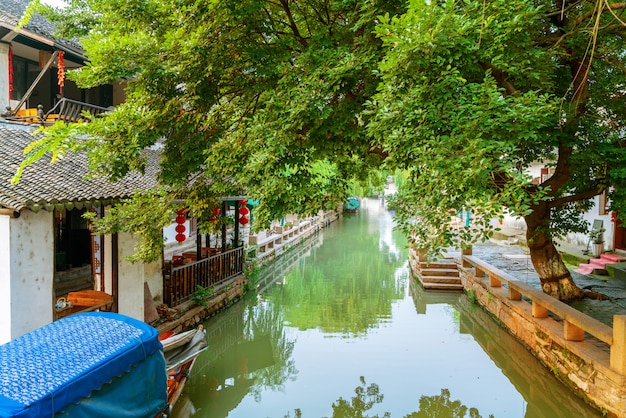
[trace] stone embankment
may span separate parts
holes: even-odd
[[[457,259],[461,280],[468,297],[479,304],[524,345],[553,373],[583,399],[607,416],[626,417],[626,315],[614,315],[611,327],[566,304],[546,295],[539,289],[526,283],[472,255],[464,254]],[[411,250],[411,259],[419,259],[417,251]]]
[[[247,249],[247,263],[254,268],[264,265],[285,253],[289,248],[301,244],[305,239],[336,220],[339,215],[340,211],[321,211],[317,216],[299,222],[295,217],[288,218],[289,227],[275,227],[268,231],[264,231],[249,237],[249,245]],[[246,276],[239,276],[215,289],[201,306],[192,300],[187,301],[164,312],[159,312],[161,321],[153,325],[161,332],[171,331],[178,332],[194,327],[223,309],[227,308],[240,299],[248,291],[249,285]]]

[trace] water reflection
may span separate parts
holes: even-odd
[[[198,360],[182,397],[176,406],[173,417],[235,418],[300,416],[311,417],[491,417],[558,417],[601,416],[577,398],[512,337],[502,329],[479,307],[471,303],[463,293],[427,292],[409,278],[404,239],[391,228],[392,220],[388,213],[364,203],[358,215],[337,222],[303,245],[293,249],[262,273],[256,291],[205,323],[210,347]]]
[[[177,404],[173,416],[178,417],[192,416],[199,411],[204,415],[217,418],[226,417],[248,394],[260,402],[262,390],[283,390],[286,382],[294,379],[297,372],[292,355],[294,342],[287,337],[284,328],[284,319],[281,311],[262,301],[255,304],[248,300],[235,305],[223,314],[207,322],[207,337],[210,343],[209,351],[197,360],[193,370],[193,377],[185,387],[186,400],[181,405]]]
[[[391,414],[388,412],[372,415],[366,414],[374,405],[382,402],[384,398],[384,394],[380,390],[379,386],[374,383],[367,385],[364,377],[361,377],[359,386],[354,389],[355,395],[349,401],[340,397],[339,399],[332,404],[332,418],[390,418]],[[432,396],[422,396],[419,400],[419,410],[405,415],[404,418],[462,418],[466,417],[469,411],[469,418],[482,418],[482,416],[476,408],[469,408],[461,403],[459,400],[450,400],[451,395],[449,389],[441,389],[441,394]],[[304,414],[299,408],[294,411],[294,418],[301,418]],[[291,418],[291,414],[287,414],[284,418]],[[493,414],[488,417],[493,418]]]

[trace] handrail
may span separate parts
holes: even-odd
[[[242,246],[216,255],[176,267],[170,267],[164,274],[165,279],[164,294],[164,302],[170,306],[175,306],[190,299],[195,291],[197,285],[207,288],[218,286],[230,280],[243,274],[244,266],[244,250]]]
[[[103,107],[70,99],[63,97],[57,102],[53,108],[48,111],[45,115],[40,115],[40,122],[43,123],[48,120],[49,115],[58,114],[58,120],[62,120],[66,122],[76,122],[84,120],[82,116],[82,111],[87,111],[94,115],[98,115],[111,109]]]
[[[581,342],[585,340],[585,332],[607,344],[610,349],[610,369],[626,376],[626,315],[614,315],[613,328],[601,322],[544,293],[540,290],[523,282],[517,280],[509,274],[489,264],[475,256],[463,255],[462,259],[464,267],[474,266],[474,276],[480,279],[488,275],[488,282],[485,283],[491,288],[500,288],[504,283],[508,289],[507,298],[512,301],[522,301],[522,297],[529,299],[532,306],[532,317],[537,319],[548,318],[550,313],[563,319],[563,338],[568,341]]]

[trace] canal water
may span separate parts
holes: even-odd
[[[238,418],[331,417],[335,418],[502,417],[596,417],[601,415],[576,397],[511,336],[461,292],[426,292],[410,278],[405,238],[393,229],[393,219],[377,200],[364,200],[358,214],[343,217],[300,245],[294,247],[260,274],[255,291],[205,322],[210,349],[198,359],[183,393],[173,412],[174,417]]]

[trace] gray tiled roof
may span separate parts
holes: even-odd
[[[19,20],[23,15],[30,0],[0,0],[0,20],[14,26],[16,26]],[[60,43],[74,47],[78,47],[80,45],[74,40],[67,41],[69,40],[58,39],[53,36],[54,30],[54,25],[42,16],[38,14],[32,16],[30,21],[25,28],[31,31],[50,39],[55,40]]]
[[[26,168],[19,183],[13,187],[10,182],[23,158],[23,149],[30,143],[38,138],[42,134],[32,135],[37,126],[16,123],[0,122],[0,207],[8,208],[19,212],[28,208],[32,210],[48,205],[92,202],[96,200],[109,201],[131,196],[136,190],[147,190],[157,185],[158,163],[158,154],[150,150],[150,158],[144,176],[136,172],[130,173],[120,181],[113,183],[103,178],[88,180],[83,179],[87,173],[87,158],[85,154],[69,155],[50,165],[50,156],[46,156],[34,164]]]

